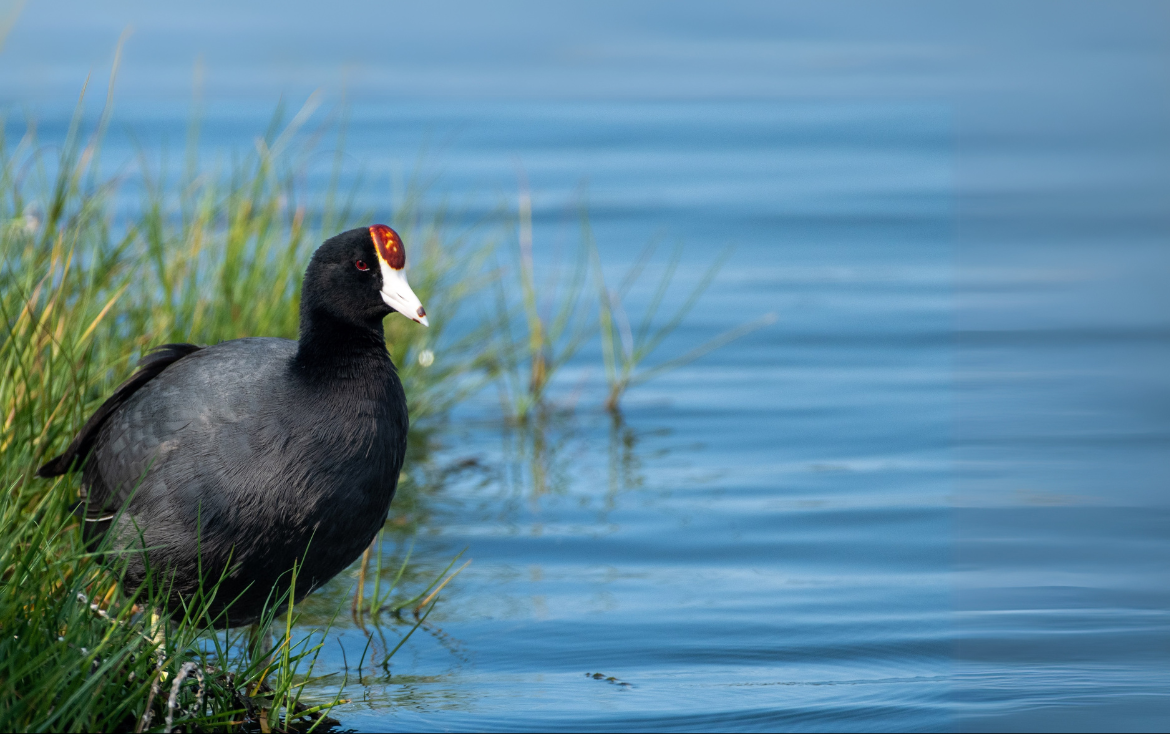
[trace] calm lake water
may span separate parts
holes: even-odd
[[[413,583],[437,573],[462,549],[474,561],[447,588],[426,624],[383,666],[384,657],[410,625],[339,622],[329,635],[313,696],[330,697],[347,672],[342,725],[362,730],[1164,730],[1170,720],[1170,454],[1169,125],[1158,53],[1126,46],[1124,33],[1086,50],[1070,32],[1043,50],[1051,95],[1034,97],[1037,83],[987,92],[979,75],[945,71],[962,93],[864,93],[754,100],[354,102],[345,150],[372,175],[358,202],[384,213],[392,183],[417,164],[438,176],[431,189],[471,220],[501,203],[514,208],[520,168],[534,192],[536,253],[547,262],[578,237],[577,208],[582,182],[607,271],[616,278],[652,238],[685,244],[674,301],[729,244],[734,252],[703,299],[662,348],[663,359],[766,313],[778,321],[629,393],[621,423],[600,411],[602,363],[596,344],[584,349],[562,375],[556,401],[577,407],[547,416],[537,439],[503,429],[495,391],[486,390],[458,410],[426,465],[409,467],[414,495],[397,500],[419,532],[390,529],[383,547],[389,569],[414,542]],[[208,107],[203,132],[207,155],[248,146],[272,107],[238,101]],[[186,104],[130,101],[117,114],[146,141],[182,144]],[[42,138],[61,128],[63,116],[41,115]],[[650,279],[630,296],[635,313],[652,292]],[[353,572],[324,595],[337,600],[353,585]],[[1005,63],[984,72],[1002,81],[1013,77]]]

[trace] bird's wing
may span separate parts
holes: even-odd
[[[102,427],[114,412],[141,388],[174,363],[203,348],[193,344],[182,343],[161,345],[142,358],[135,373],[115,391],[87,421],[65,452],[46,463],[38,469],[37,476],[47,478],[62,475],[80,467],[88,457]]]
[[[268,448],[277,445],[284,426],[266,418],[267,412],[282,401],[280,374],[296,351],[296,342],[272,338],[247,338],[224,342],[201,350],[161,373],[116,408],[99,431],[83,474],[80,514],[85,515],[87,534],[101,534],[106,526],[125,507],[133,515],[144,513],[158,526],[194,527],[201,512],[204,523],[232,512],[232,499],[224,490],[239,483],[241,475],[260,470]]]

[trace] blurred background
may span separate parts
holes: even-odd
[[[491,383],[477,389],[432,430],[425,480],[406,481],[383,545],[398,560],[412,543],[421,578],[465,548],[474,562],[448,585],[430,621],[384,662],[382,658],[410,626],[339,621],[326,636],[316,695],[350,698],[332,714],[355,729],[1160,730],[1170,718],[1170,507],[1165,489],[1170,470],[1170,8],[1163,2],[818,3],[254,2],[31,2],[1,5],[0,99],[9,146],[35,124],[40,146],[61,146],[88,77],[84,120],[96,121],[123,35],[101,170],[123,180],[114,207],[128,218],[141,206],[142,170],[179,180],[192,149],[206,171],[253,152],[274,118],[299,142],[298,190],[310,213],[322,206],[338,159],[355,209],[387,222],[408,205],[437,212],[464,240],[494,242],[504,267],[530,250],[538,280],[568,272],[586,220],[606,282],[618,284],[650,242],[660,242],[623,306],[640,315],[661,297],[666,321],[723,253],[731,254],[648,363],[662,364],[747,323],[759,328],[628,390],[619,413],[604,411],[606,348],[594,335],[568,356],[548,391],[549,418],[518,432]],[[322,597],[348,598],[358,571],[336,581]],[[451,318],[453,334],[476,339],[479,321]],[[489,287],[472,312],[502,309]]]

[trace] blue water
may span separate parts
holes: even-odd
[[[645,18],[607,17],[622,34],[597,56],[560,56],[528,77],[521,72],[541,44],[521,31],[515,52],[430,58],[425,34],[406,41],[431,89],[392,76],[353,82],[346,146],[350,164],[368,172],[358,203],[384,216],[416,166],[436,177],[429,190],[468,222],[515,201],[521,175],[533,190],[537,259],[547,264],[574,241],[583,190],[608,274],[616,278],[652,238],[685,245],[674,302],[727,245],[735,249],[711,288],[661,350],[663,359],[765,313],[778,321],[629,393],[620,424],[600,410],[601,356],[591,344],[566,368],[553,394],[563,409],[540,424],[539,441],[504,429],[492,389],[460,406],[425,466],[407,467],[420,494],[395,505],[421,527],[413,542],[417,579],[439,571],[461,549],[474,561],[444,590],[436,611],[384,667],[382,661],[410,624],[339,624],[328,637],[311,695],[330,697],[346,675],[342,724],[362,730],[534,729],[709,730],[1164,730],[1170,718],[1170,513],[1165,484],[1170,471],[1170,250],[1170,111],[1165,101],[1165,23],[1158,5],[1134,5],[1107,17],[1082,4],[1060,13],[869,11],[864,4],[843,15],[791,9],[782,33],[772,12],[740,7],[709,30],[691,7],[651,34]],[[303,67],[224,42],[225,27],[207,27],[187,39],[206,39],[224,94],[204,104],[203,160],[247,147],[264,126],[278,90],[298,89],[295,71],[339,50],[288,51]],[[181,151],[189,104],[142,65],[131,68],[117,119],[153,147]],[[271,29],[243,23],[266,50],[282,37],[312,37],[309,21],[282,20]],[[9,103],[36,97],[12,70],[12,45],[5,52]],[[42,138],[64,128],[57,98],[40,104]],[[68,72],[72,51],[35,69],[50,81]],[[387,534],[387,567],[412,543],[407,532]],[[332,159],[323,153],[307,183],[319,192]],[[107,156],[129,155],[129,142],[115,129]],[[157,38],[146,44],[164,69],[173,61]],[[27,21],[30,35],[59,23],[42,14]],[[353,585],[352,571],[328,590],[337,599]],[[649,281],[630,296],[635,307],[649,298]],[[684,40],[711,32],[687,54]]]

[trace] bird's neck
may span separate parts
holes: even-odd
[[[370,378],[381,372],[394,369],[385,346],[383,326],[381,319],[362,324],[357,324],[340,319],[323,310],[310,308],[303,311],[297,353],[293,364],[297,371],[310,380],[333,380],[351,378]]]

